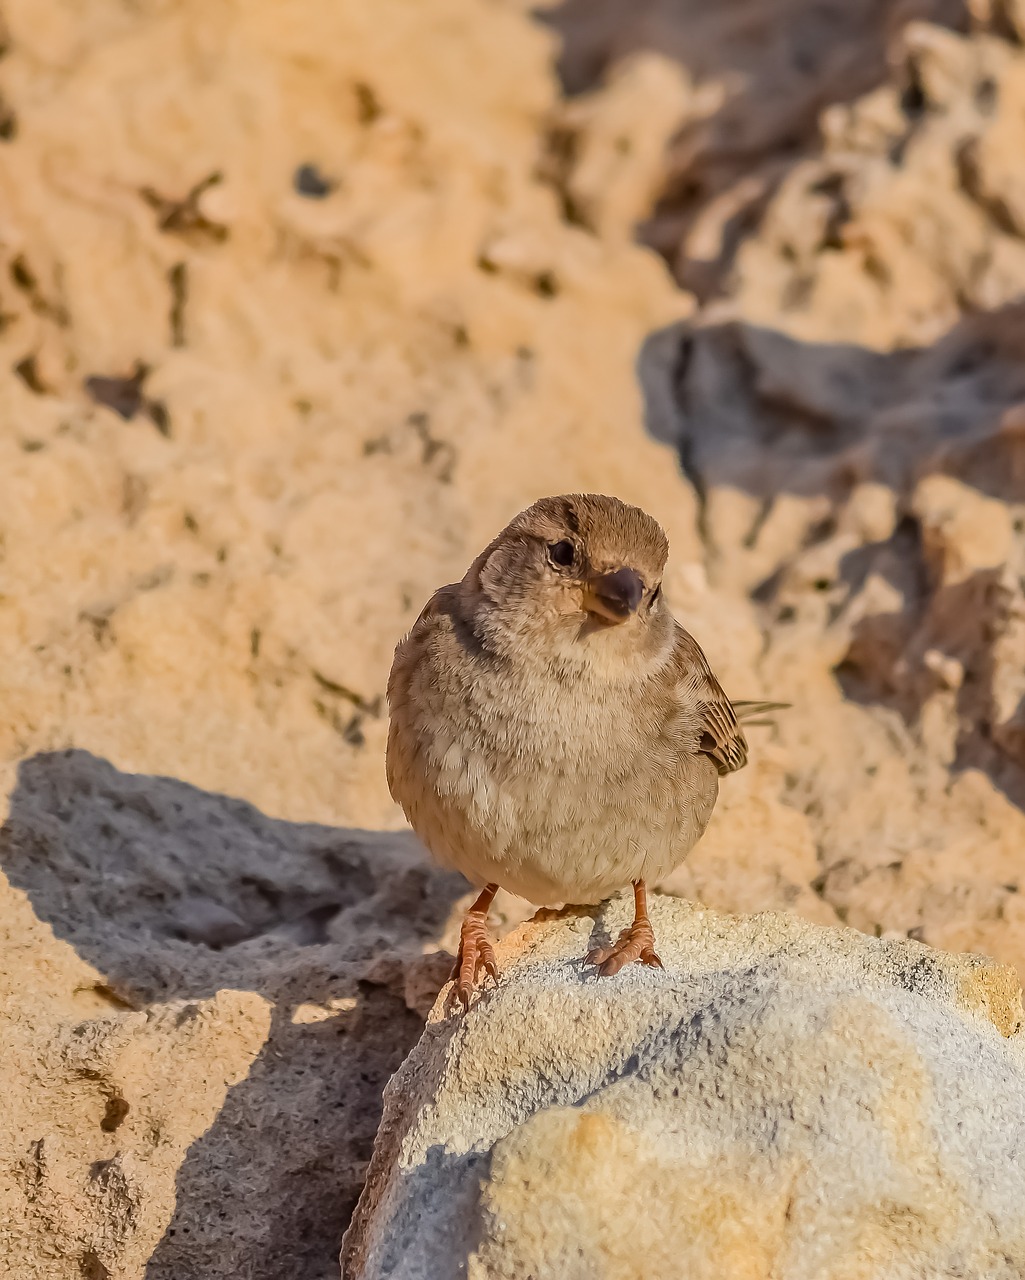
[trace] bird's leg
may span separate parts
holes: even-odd
[[[498,884],[488,884],[469,908],[461,926],[460,941],[452,976],[455,983],[455,994],[464,1007],[468,1007],[480,973],[483,968],[497,983],[498,969],[494,951],[487,929],[487,914],[498,888]]]
[[[616,942],[612,946],[593,949],[585,958],[585,963],[596,965],[600,976],[612,976],[628,964],[637,961],[649,966],[663,968],[662,962],[654,949],[654,935],[647,912],[645,884],[639,879],[633,883],[635,910],[633,923],[621,932]]]

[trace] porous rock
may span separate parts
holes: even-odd
[[[616,932],[628,919],[627,901],[526,924],[502,945],[505,975],[463,1015],[451,1011],[443,992],[421,1041],[386,1090],[385,1113],[367,1184],[342,1251],[344,1280],[444,1280],[461,1274],[480,1280],[625,1280],[643,1276],[796,1280],[811,1277],[1017,1276],[1025,1265],[1025,1044],[1020,1033],[1021,993],[1013,972],[975,956],[951,956],[912,942],[889,942],[771,914],[733,918],[660,897],[652,911],[664,971],[634,967],[600,982],[579,963],[592,937]]]
[[[665,593],[732,695],[790,700],[775,729],[751,729],[752,765],[727,781],[707,836],[665,887],[731,912],[787,908],[811,920],[995,955],[1025,972],[1025,685],[1022,681],[1025,431],[1022,296],[1023,25],[1018,1],[955,0],[588,1],[549,8],[564,49],[532,17],[537,0],[162,1],[5,0],[0,28],[0,815],[0,1010],[6,1103],[0,1125],[0,1259],[27,1280],[334,1277],[339,1237],[362,1184],[385,1081],[418,1035],[454,942],[461,884],[434,874],[407,837],[383,781],[384,689],[392,645],[437,584],[454,579],[505,519],[544,490],[609,489],[652,510],[673,541]],[[634,220],[655,213],[646,230],[698,296],[675,291],[662,262],[633,243]],[[583,53],[585,97],[561,99],[555,72]],[[666,359],[658,378],[633,361],[650,334]],[[526,912],[500,894],[494,915],[503,928]],[[680,457],[643,436],[642,399],[652,428]]]
[[[430,867],[411,837],[270,820],[248,804],[167,779],[125,774],[83,751],[39,755],[22,765],[0,837],[0,1019],[0,1069],[6,1090],[0,1132],[0,1271],[23,1280],[175,1280],[182,1276],[325,1279],[332,1274],[340,1236],[362,1185],[380,1110],[381,1089],[413,1043],[451,961],[430,951],[464,882]]]

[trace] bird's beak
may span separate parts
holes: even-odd
[[[621,622],[636,611],[644,595],[644,583],[637,573],[631,569],[625,567],[590,579],[583,584],[584,607],[588,613],[599,617],[606,621],[616,623]]]

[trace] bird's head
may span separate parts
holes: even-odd
[[[661,526],[648,514],[615,498],[588,493],[542,498],[517,516],[478,557],[464,579],[463,589],[474,596],[478,622],[492,639],[506,649],[531,647],[538,659],[611,663],[655,655],[671,645],[673,622],[662,597],[661,583],[669,545]]]

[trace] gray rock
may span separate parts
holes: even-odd
[[[783,915],[731,917],[657,897],[652,911],[664,972],[635,967],[599,982],[578,962],[594,933],[615,933],[627,919],[627,904],[526,925],[503,944],[505,975],[464,1016],[446,1011],[443,992],[419,1044],[390,1084],[368,1182],[342,1249],[343,1280],[444,1280],[457,1276],[514,1280],[616,1280],[644,1277],[804,1279],[814,1277],[1019,1277],[1025,1268],[1025,1039],[1020,1035],[1021,995],[1014,972],[979,958],[813,926]]]

